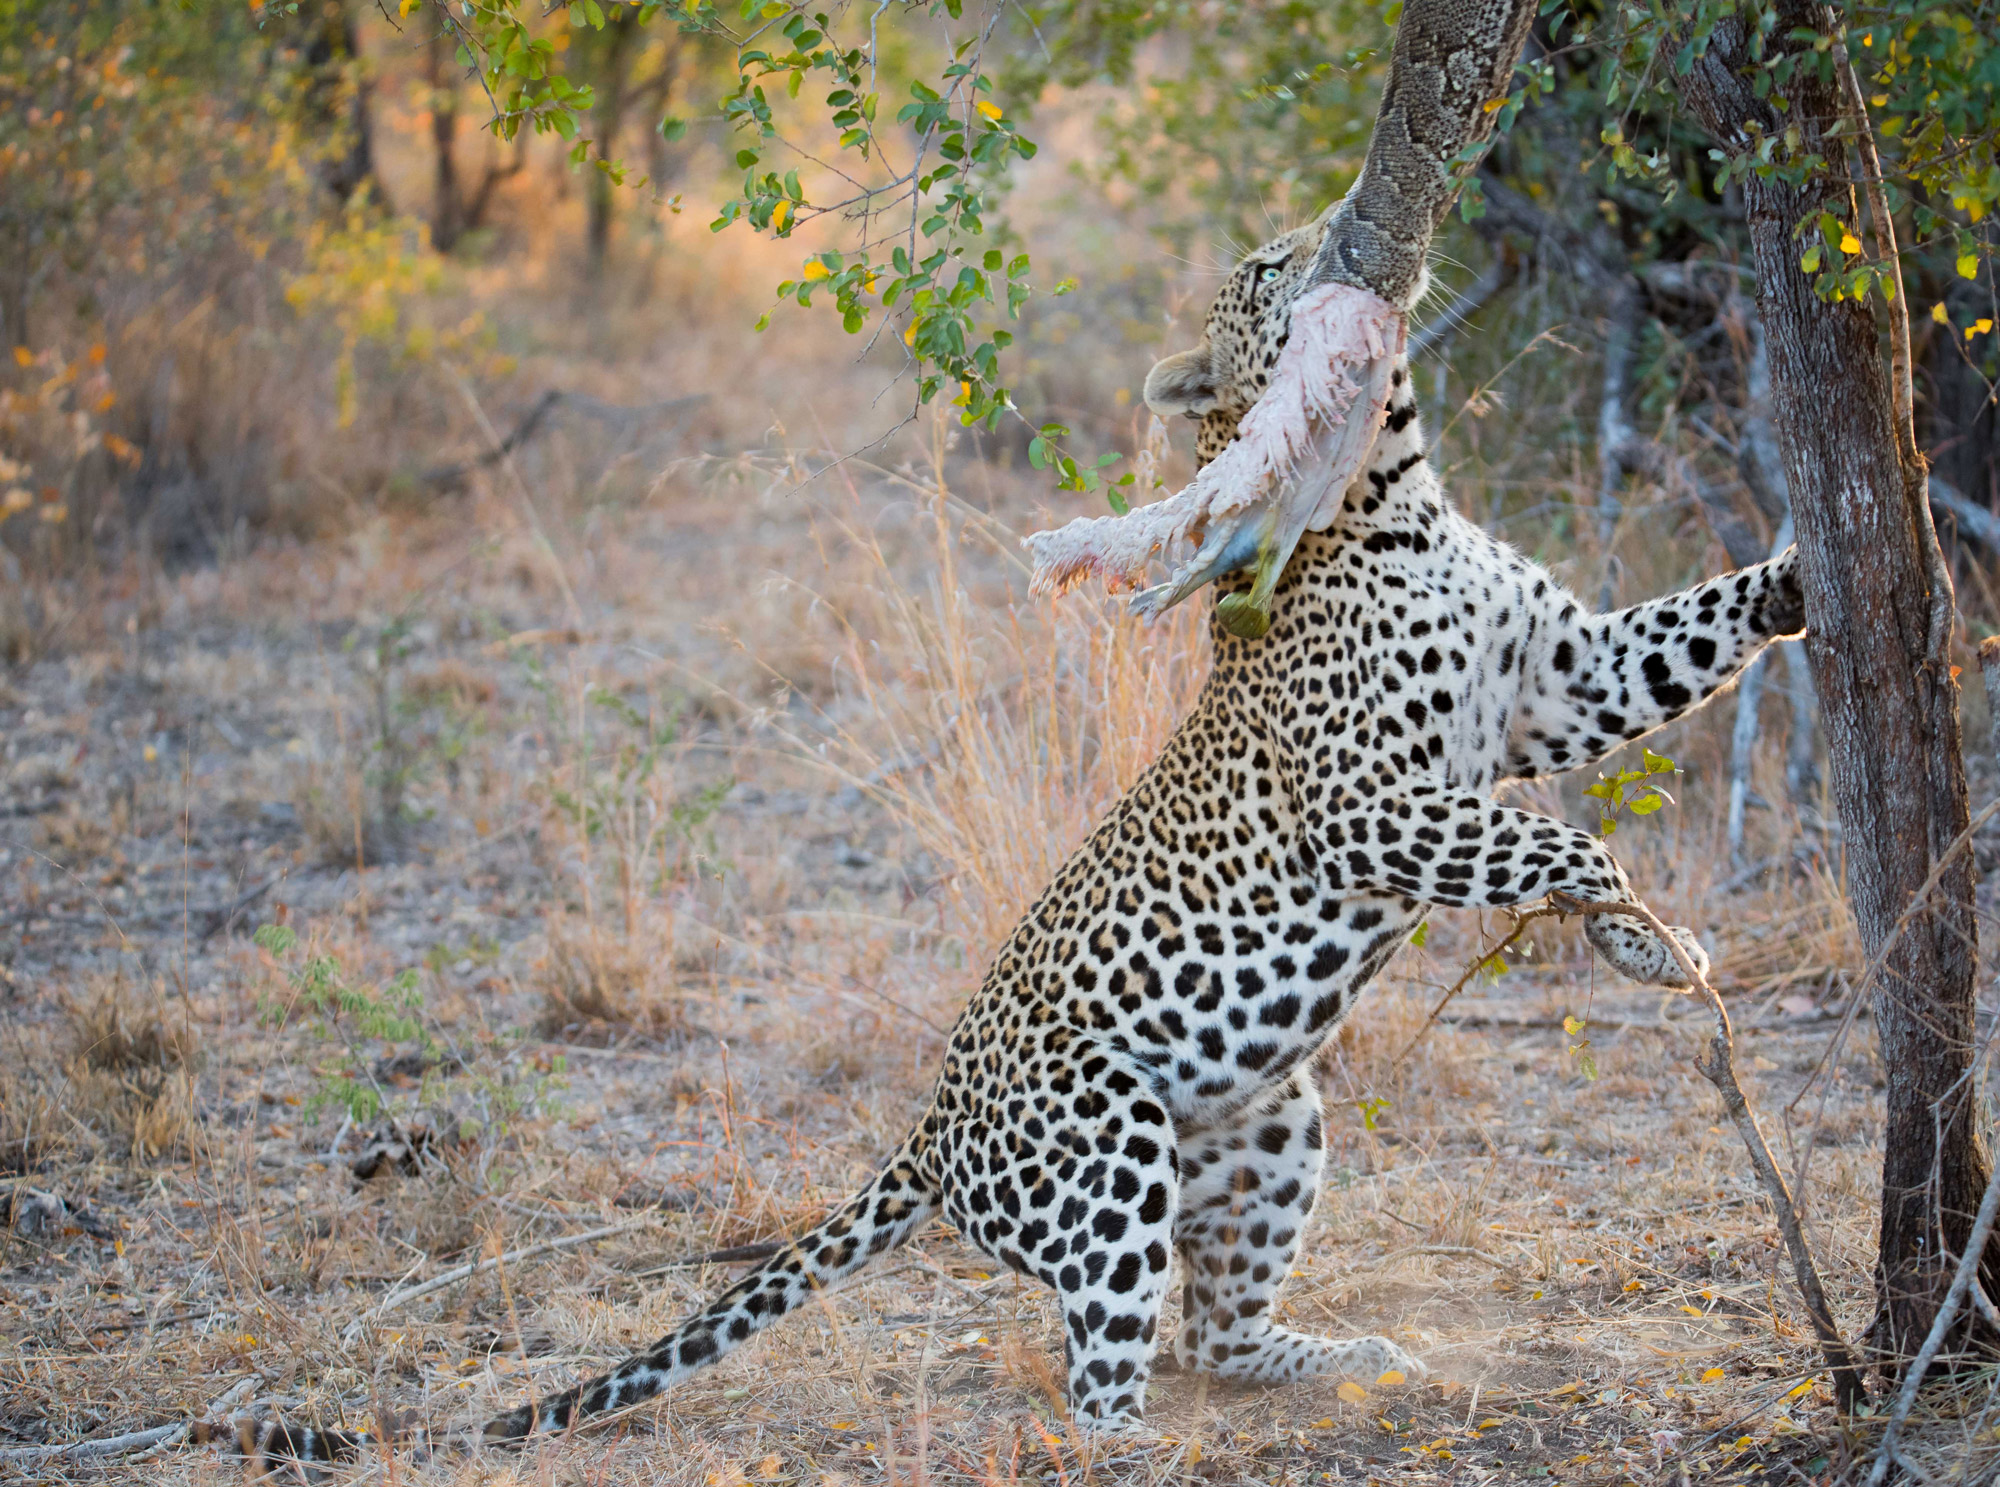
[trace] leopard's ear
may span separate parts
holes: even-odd
[[[1160,360],[1150,370],[1144,385],[1144,400],[1152,411],[1163,416],[1181,413],[1200,418],[1216,407],[1218,376],[1210,342],[1205,338],[1197,347]]]

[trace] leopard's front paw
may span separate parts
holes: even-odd
[[[1648,926],[1628,918],[1607,914],[1594,914],[1585,921],[1586,938],[1608,966],[1635,982],[1685,990],[1692,985],[1678,959]],[[1709,958],[1691,930],[1676,926],[1667,927],[1699,974],[1706,979],[1709,967]]]
[[[1755,620],[1761,634],[1789,640],[1802,635],[1807,627],[1803,594],[1798,578],[1798,551],[1795,545],[1780,556],[1770,589]]]

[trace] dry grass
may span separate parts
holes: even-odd
[[[0,1094],[0,1165],[114,1218],[123,1249],[78,1236],[0,1260],[0,1444],[102,1434],[176,1416],[253,1377],[258,1407],[358,1420],[389,1408],[457,1425],[603,1365],[660,1334],[735,1272],[688,1259],[798,1229],[861,1181],[916,1112],[954,1010],[1023,906],[1175,726],[1206,667],[1194,613],[1142,632],[1098,599],[1029,603],[1014,537],[1047,517],[1047,492],[1011,452],[926,417],[868,456],[832,465],[895,420],[869,403],[877,374],[814,320],[750,341],[771,252],[672,223],[672,253],[629,266],[610,307],[523,321],[517,379],[481,389],[497,424],[545,385],[590,386],[623,400],[726,388],[687,425],[618,442],[566,423],[451,498],[367,502],[357,479],[339,518],[200,567],[100,572],[66,628],[42,623],[0,692],[11,912],[0,945]],[[1303,1328],[1400,1336],[1432,1363],[1433,1383],[1347,1402],[1321,1386],[1239,1391],[1169,1374],[1156,1387],[1157,1442],[1106,1453],[1061,1419],[1051,1300],[937,1230],[634,1419],[525,1460],[369,1465],[366,1480],[664,1482],[1677,1481],[1828,1480],[1847,1461],[1773,1229],[1736,1142],[1688,1061],[1705,1025],[1677,999],[1596,980],[1573,926],[1537,925],[1503,979],[1473,986],[1426,1032],[1429,1010],[1504,918],[1440,915],[1424,948],[1401,958],[1324,1060],[1328,1183],[1284,1310]],[[1778,866],[1741,880],[1723,842],[1728,700],[1654,742],[1688,768],[1679,809],[1620,830],[1617,847],[1660,912],[1703,930],[1743,1031],[1739,1063],[1788,1164],[1813,1140],[1805,1208],[1846,1331],[1866,1326],[1880,1134],[1879,1071],[1864,1018],[1818,1071],[1861,960],[1839,894],[1839,836],[1785,799],[1782,700],[1770,701],[1748,857]],[[1588,425],[1577,358],[1540,350],[1443,444],[1459,497],[1589,590],[1603,571],[1575,446],[1521,433]],[[1024,349],[1109,433],[1139,435],[1128,406],[1168,299],[1123,318],[1088,315]],[[414,971],[415,1032],[353,1039],[323,1018],[269,1024],[297,966],[252,946],[247,929],[282,919],[366,989]],[[1634,492],[1620,592],[1638,598],[1721,566],[1697,516]],[[1990,1388],[1972,1377],[1921,1433],[1942,1480],[1978,1480],[1996,1421]],[[643,1228],[485,1273],[348,1331],[400,1281],[642,1214]],[[573,205],[520,221],[519,261],[484,271],[497,305],[575,229]],[[225,1481],[216,1456],[187,1451],[75,1475]],[[422,1126],[425,1156],[360,1181],[350,1164]],[[397,1123],[314,1105],[337,1079],[373,1088]],[[1590,822],[1573,781],[1522,793],[1524,804]],[[424,404],[475,448],[466,400],[444,381]],[[1467,335],[1452,389],[1499,370]],[[1503,313],[1557,318],[1533,292]]]

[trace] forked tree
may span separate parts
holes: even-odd
[[[1829,749],[1829,778],[1842,825],[1849,895],[1873,977],[1872,996],[1887,1093],[1876,1320],[1869,1340],[1889,1372],[1918,1352],[1934,1322],[1992,1173],[1976,1101],[1974,1016],[1979,959],[1958,686],[1951,660],[1955,595],[1927,501],[1927,468],[1914,439],[1905,297],[1825,298],[1801,266],[1799,229],[1827,211],[1874,226],[1876,256],[1894,264],[1897,248],[1863,103],[1830,10],[1801,0],[1779,0],[1763,58],[1753,58],[1752,34],[1736,15],[1705,16],[1705,45],[1694,48],[1684,97],[1721,150],[1738,157],[1796,130],[1792,166],[1741,171],[1781,444],[1802,558],[1810,660]],[[1988,1353],[2000,1348],[2000,1334],[1965,1305],[1956,1341]],[[2000,1244],[1988,1242],[1977,1273],[1987,1297],[2000,1297]],[[1755,77],[1784,68],[1783,114]]]

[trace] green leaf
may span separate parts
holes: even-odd
[[[297,944],[297,935],[290,927],[274,924],[266,924],[259,927],[253,935],[253,942],[275,958],[280,958],[289,953]]]
[[[1410,937],[1409,944],[1418,949],[1422,949],[1426,945],[1430,923],[1426,920],[1420,924]]]

